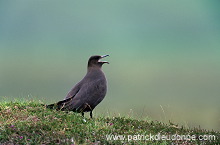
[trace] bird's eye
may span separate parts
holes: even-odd
[[[102,57],[96,57],[96,60],[98,60]]]

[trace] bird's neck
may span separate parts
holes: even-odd
[[[87,69],[87,73],[92,72],[102,71],[101,68],[102,67],[94,66],[92,67],[88,67]]]

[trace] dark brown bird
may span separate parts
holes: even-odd
[[[82,116],[84,116],[84,112],[90,112],[90,116],[92,119],[92,112],[95,107],[103,100],[106,94],[107,90],[107,81],[105,76],[101,68],[104,63],[109,63],[106,61],[101,61],[101,59],[106,57],[110,55],[102,55],[104,56],[94,55],[96,56],[91,56],[88,61],[87,73],[84,78],[71,89],[63,101],[60,101],[54,104],[48,105],[47,104],[47,108],[55,109],[59,110],[68,111],[72,111],[80,113],[82,113]]]

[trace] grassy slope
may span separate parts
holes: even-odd
[[[102,117],[91,119],[87,118],[83,119],[80,114],[62,112],[53,110],[45,109],[45,107],[35,102],[5,102],[0,104],[0,144],[7,144],[11,143],[18,144],[53,144],[57,143],[62,144],[117,144],[121,143],[138,144],[147,144],[145,143],[154,144],[162,144],[179,143],[183,143],[183,141],[151,141],[137,140],[129,141],[125,140],[123,141],[119,140],[115,141],[111,140],[107,140],[106,135],[125,135],[127,138],[127,135],[143,135],[156,134],[160,133],[164,135],[168,134],[172,135],[177,133],[182,135],[191,134],[199,135],[206,134],[211,134],[216,136],[218,139],[211,143],[205,140],[205,143],[212,144],[220,143],[220,137],[219,132],[209,131],[204,130],[200,129],[187,129],[171,124],[167,125],[159,122],[145,121],[136,120],[129,118],[121,118],[117,117],[109,118]],[[198,144],[204,143],[197,140],[195,141],[186,141],[189,143],[200,143]]]

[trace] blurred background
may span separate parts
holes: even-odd
[[[51,0],[45,1],[41,0],[35,1],[24,0],[18,1],[5,1],[0,1],[0,101],[10,100],[23,98],[39,100],[45,103],[51,103],[63,99],[72,86],[83,78],[86,72],[87,61],[90,56],[96,54],[102,55],[107,54],[111,56],[105,59],[110,62],[109,66],[104,64],[103,69],[108,79],[108,92],[106,98],[95,110],[95,116],[129,116],[141,119],[148,119],[166,122],[170,121],[189,127],[199,127],[209,129],[220,130],[220,12],[218,0],[206,1],[201,0],[167,1],[123,0],[99,1],[95,0],[91,1],[87,0],[79,1],[65,0],[67,1]]]

